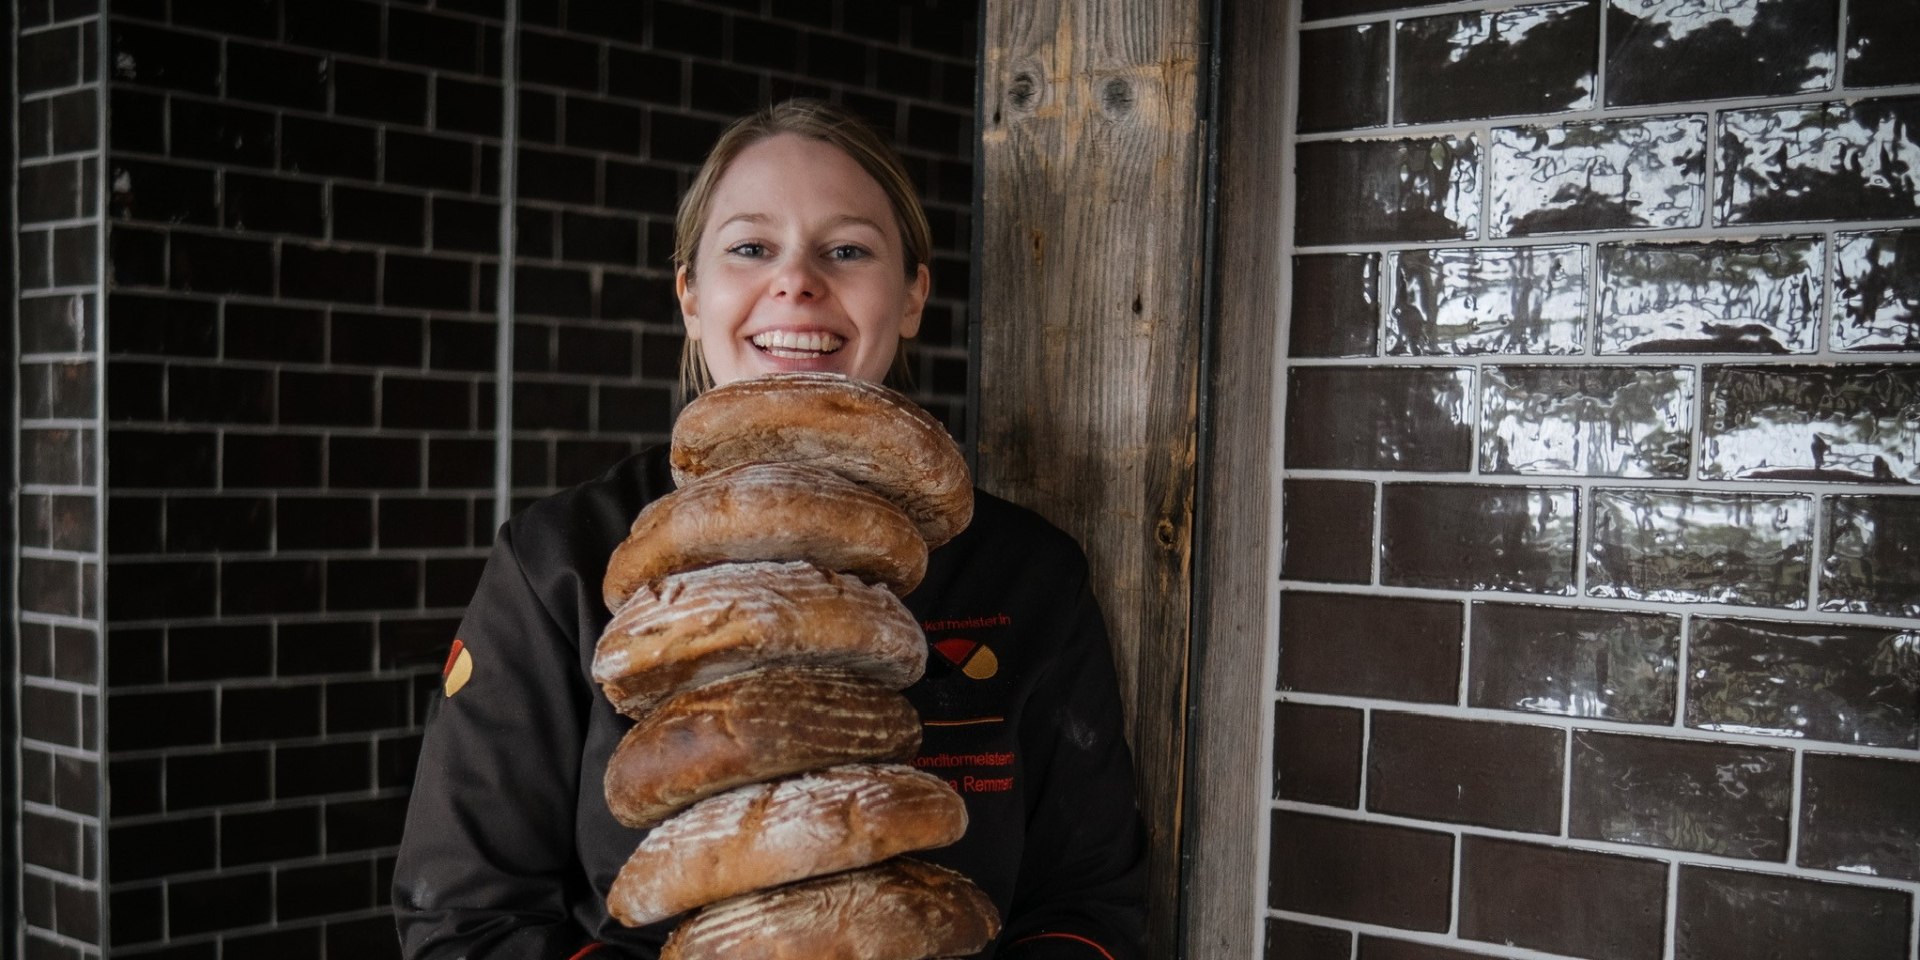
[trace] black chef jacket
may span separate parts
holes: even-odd
[[[594,481],[537,502],[502,528],[460,629],[437,711],[427,726],[392,889],[404,952],[410,960],[568,960],[591,946],[594,960],[653,958],[678,918],[640,929],[626,929],[607,914],[605,892],[645,832],[620,826],[605,805],[602,780],[609,756],[629,726],[589,679],[595,643],[611,617],[600,596],[606,562],[643,505],[672,488],[663,447],[634,455]],[[976,490],[973,523],[932,555],[924,582],[905,600],[930,640],[927,674],[905,692],[926,724],[917,767],[946,779],[965,800],[971,824],[958,844],[913,855],[962,871],[982,887],[1002,913],[1005,930],[982,956],[1010,960],[1137,960],[1141,950],[1145,850],[1106,631],[1089,589],[1085,558],[1075,541],[1030,511]]]

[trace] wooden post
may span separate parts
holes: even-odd
[[[1196,711],[1188,751],[1183,930],[1188,960],[1252,959],[1267,901],[1258,847],[1272,788],[1261,775],[1271,748],[1261,737],[1274,686],[1266,667],[1277,632],[1278,531],[1273,520],[1274,437],[1279,385],[1275,378],[1279,328],[1288,306],[1280,247],[1284,185],[1291,168],[1285,135],[1291,124],[1286,49],[1292,4],[1262,0],[1224,3],[1219,87],[1216,251],[1210,380],[1207,390],[1204,493],[1195,576],[1199,631],[1191,670]]]
[[[1037,510],[1078,538],[1089,552],[1095,591],[1110,626],[1138,771],[1139,795],[1152,840],[1148,957],[1174,956],[1187,678],[1204,226],[1202,93],[1206,69],[1206,5],[1198,0],[988,0],[983,38],[979,475],[983,487]]]

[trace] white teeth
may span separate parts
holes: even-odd
[[[831,353],[838,350],[845,342],[843,338],[827,332],[799,332],[776,330],[755,335],[749,339],[757,347],[774,352],[779,356],[789,356],[793,353],[810,354]]]

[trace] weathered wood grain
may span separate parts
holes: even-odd
[[[1097,595],[1110,625],[1153,848],[1149,956],[1173,956],[1187,674],[1204,211],[1202,101],[1206,7],[1197,0],[1140,3],[1115,0],[989,2],[983,36],[981,332],[979,461],[982,486],[1041,512],[1078,538],[1089,552]]]
[[[1188,802],[1185,823],[1185,957],[1250,960],[1255,954],[1265,899],[1258,844],[1269,788],[1264,779],[1267,655],[1277,628],[1272,598],[1277,577],[1277,537],[1273,532],[1273,424],[1278,407],[1275,374],[1280,328],[1286,308],[1282,258],[1289,76],[1285,68],[1290,3],[1241,2],[1225,4],[1219,105],[1218,203],[1211,352],[1203,514],[1199,519],[1196,601],[1201,609],[1193,666],[1193,698],[1199,705],[1188,746]]]

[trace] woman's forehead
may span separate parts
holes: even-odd
[[[889,224],[895,219],[888,197],[878,181],[847,153],[832,144],[792,134],[781,134],[746,147],[728,166],[716,186],[708,218],[709,230],[731,222],[761,223],[798,218],[828,226],[849,226]]]

